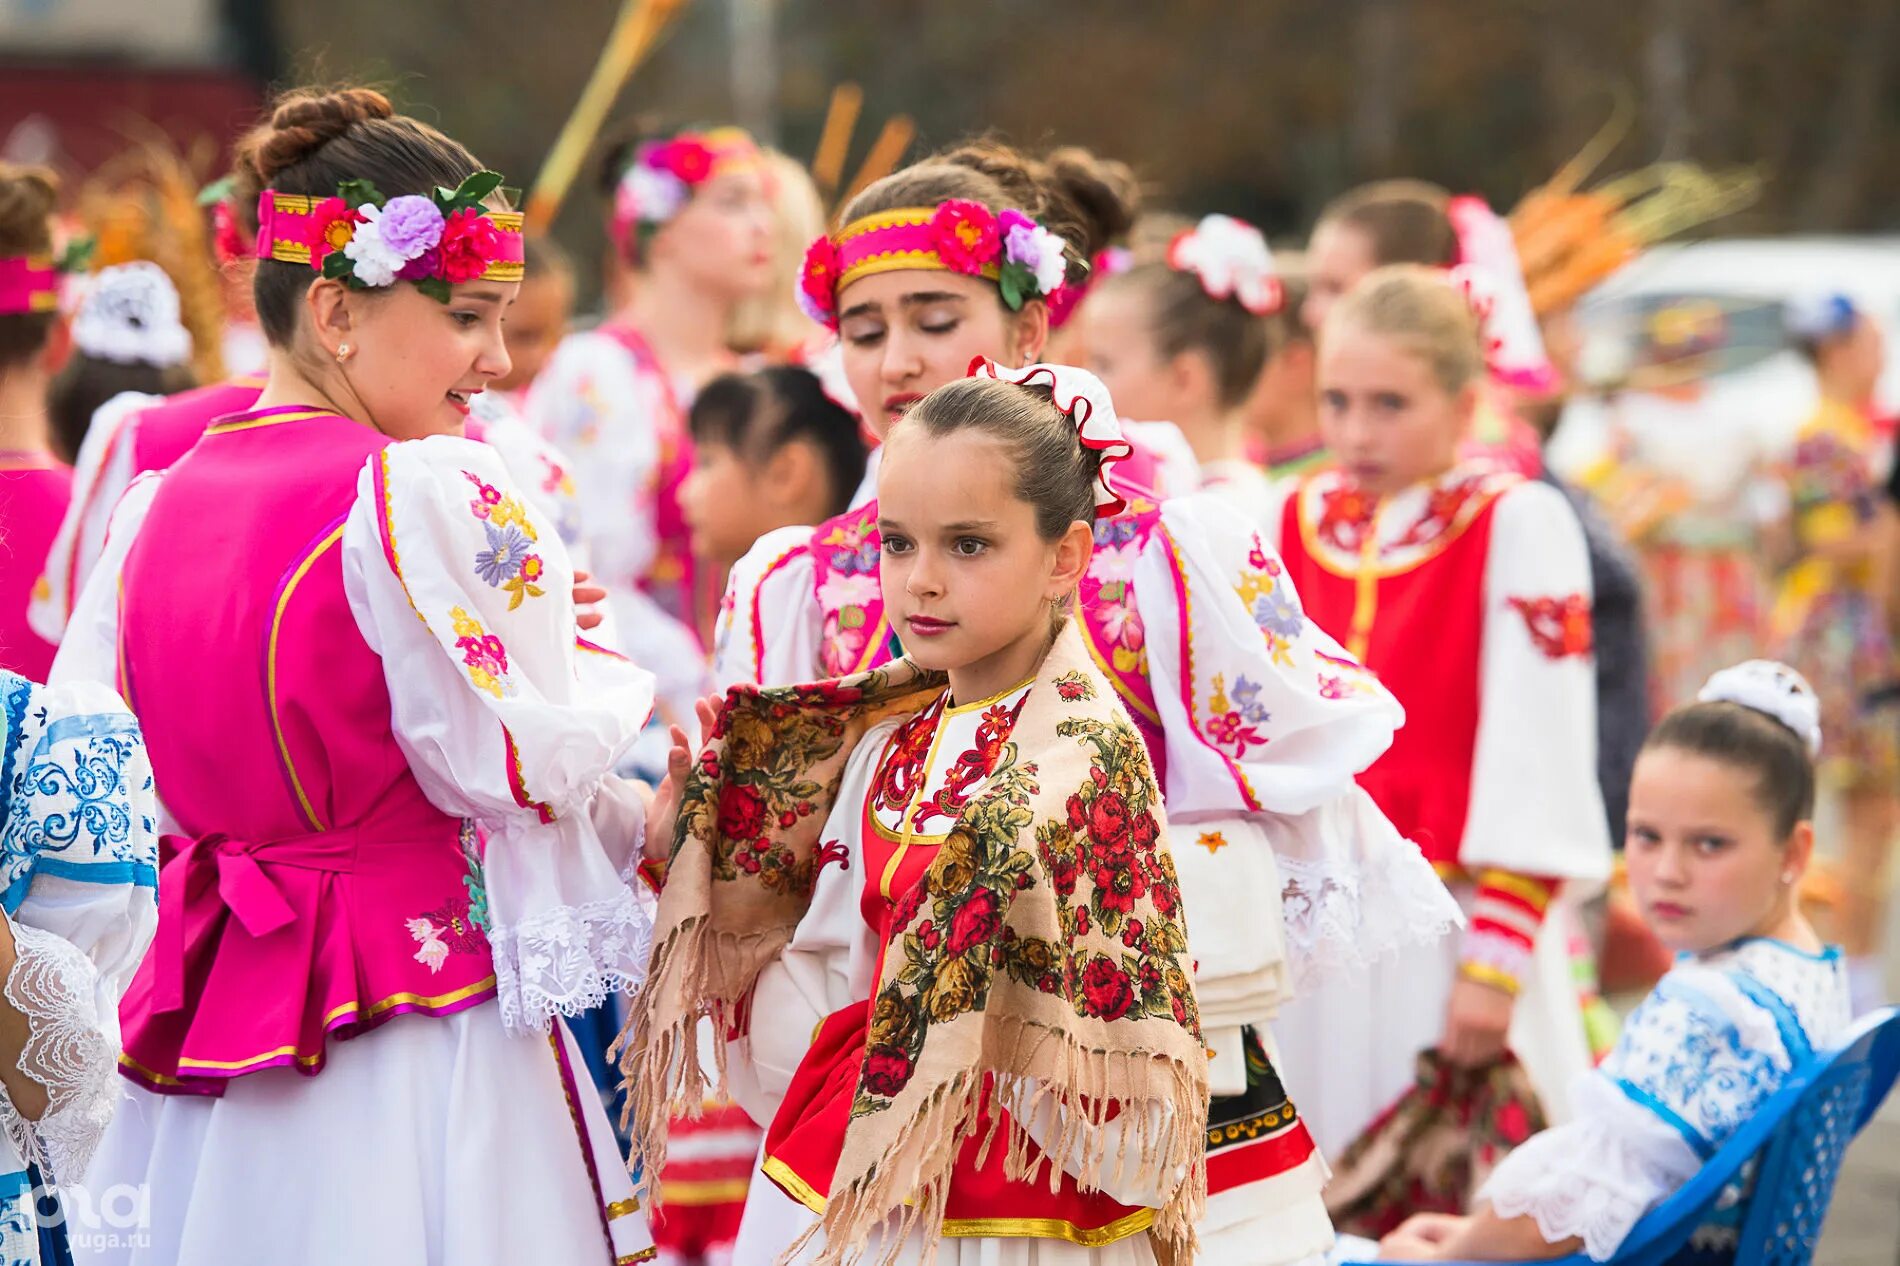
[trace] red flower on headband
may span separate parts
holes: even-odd
[[[321,270],[326,256],[333,252],[341,250],[353,240],[356,225],[363,222],[363,217],[340,197],[330,197],[318,203],[312,211],[309,226],[310,263],[314,269]]]
[[[695,186],[710,178],[715,160],[712,150],[696,136],[681,136],[656,148],[647,158],[648,165],[671,173],[689,186]]]
[[[442,276],[453,285],[479,279],[503,252],[503,233],[481,210],[465,206],[447,218],[439,246]]]
[[[829,236],[819,236],[808,247],[801,270],[797,295],[800,307],[810,318],[834,331],[837,327],[836,304],[836,288],[838,280],[838,251]]]
[[[246,257],[252,252],[254,245],[248,238],[238,221],[230,201],[222,200],[213,205],[212,214],[215,252],[221,264],[228,264]]]
[[[1001,246],[1001,231],[995,215],[981,203],[962,199],[951,199],[941,204],[931,218],[930,231],[935,252],[950,270],[972,275],[978,275],[985,266],[995,262]]]

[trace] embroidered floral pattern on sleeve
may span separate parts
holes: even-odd
[[[462,652],[465,668],[476,687],[499,699],[514,695],[516,688],[508,676],[509,669],[507,652],[501,638],[486,632],[482,624],[460,605],[452,608],[450,613],[457,639],[455,646]]]
[[[539,583],[545,576],[545,562],[531,547],[538,541],[536,528],[524,505],[515,497],[487,483],[471,472],[462,472],[475,487],[477,496],[469,503],[472,515],[483,522],[487,545],[475,553],[475,574],[492,588],[498,588],[510,594],[509,610],[517,609],[526,598],[543,596],[545,592]]]
[[[1545,657],[1554,660],[1590,656],[1594,648],[1590,599],[1581,592],[1561,596],[1511,597],[1507,599],[1510,605],[1523,619],[1532,642]]]
[[[1290,667],[1292,663],[1291,650],[1294,641],[1304,631],[1306,623],[1302,609],[1291,586],[1278,583],[1284,569],[1278,559],[1268,555],[1263,545],[1256,538],[1250,551],[1247,566],[1236,585],[1236,592],[1251,614],[1265,641],[1271,658],[1276,665]]]
[[[1265,745],[1269,739],[1257,728],[1271,721],[1271,713],[1258,701],[1261,685],[1243,676],[1237,677],[1230,695],[1223,673],[1212,678],[1206,734],[1215,747],[1236,760],[1240,760],[1251,748]]]
[[[859,669],[866,659],[867,643],[876,631],[881,598],[878,579],[881,548],[874,503],[835,522],[815,542],[813,555],[818,575],[817,597],[824,615],[821,655],[823,671],[831,675],[845,675]]]
[[[1144,624],[1137,608],[1132,582],[1135,566],[1146,538],[1140,522],[1134,517],[1137,507],[1131,504],[1129,512],[1095,524],[1095,551],[1080,588],[1080,601],[1107,642],[1104,648],[1114,672],[1125,675],[1146,675],[1147,653]]]

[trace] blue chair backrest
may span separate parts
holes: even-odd
[[[1839,1044],[1796,1073],[1707,1161],[1687,1185],[1638,1221],[1612,1260],[1615,1266],[1664,1266],[1708,1258],[1693,1244],[1697,1231],[1717,1220],[1735,1223],[1737,1210],[1722,1210],[1726,1196],[1739,1182],[1748,1193],[1739,1211],[1739,1237],[1733,1248],[1719,1253],[1737,1266],[1802,1266],[1811,1262],[1847,1146],[1878,1110],[1900,1073],[1900,1009],[1890,1008],[1862,1018]],[[1582,1254],[1559,1260],[1562,1266],[1592,1266]]]

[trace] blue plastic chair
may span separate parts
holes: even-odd
[[[1611,1262],[1616,1266],[1663,1266],[1690,1258],[1707,1259],[1690,1242],[1698,1229],[1718,1219],[1734,1225],[1738,1210],[1721,1211],[1720,1204],[1731,1185],[1742,1179],[1748,1192],[1740,1211],[1739,1238],[1730,1259],[1737,1266],[1801,1266],[1812,1261],[1847,1146],[1878,1110],[1900,1073],[1900,1009],[1890,1008],[1862,1018],[1839,1045],[1796,1074],[1708,1160],[1688,1184],[1637,1222]],[[1561,1266],[1593,1266],[1592,1259],[1580,1254],[1555,1260]],[[1744,1172],[1759,1157],[1750,1180]]]

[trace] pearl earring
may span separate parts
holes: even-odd
[[[348,360],[352,354],[353,350],[351,346],[347,342],[339,345],[336,355],[336,361],[340,364]]]

